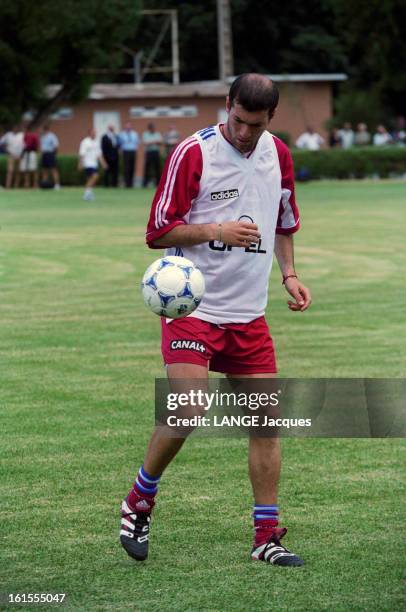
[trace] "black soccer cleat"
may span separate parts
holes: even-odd
[[[286,529],[278,529],[266,542],[256,547],[254,546],[251,552],[251,558],[254,560],[260,560],[272,564],[271,565],[296,567],[304,565],[304,561],[295,554],[291,552],[281,544],[280,540],[286,532]]]
[[[126,500],[123,500],[121,508],[121,519],[120,540],[121,544],[129,556],[139,561],[147,559],[148,553],[149,535],[151,516],[151,512],[152,506],[145,500],[138,501],[136,510],[132,510],[128,505]]]

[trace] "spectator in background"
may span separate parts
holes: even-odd
[[[354,144],[357,146],[365,146],[370,144],[371,140],[371,136],[369,132],[368,133],[367,125],[364,123],[358,123],[356,131],[354,137]]]
[[[166,156],[169,156],[180,141],[180,136],[178,131],[175,125],[170,125],[168,131],[164,134],[164,138],[165,152]]]
[[[99,141],[96,137],[95,131],[93,128],[88,131],[88,136],[83,139],[80,144],[79,153],[80,157],[78,166],[79,170],[84,169],[86,176],[85,192],[84,193],[83,199],[87,201],[94,200],[94,195],[93,188],[97,183],[99,176],[98,170],[100,162],[103,168],[107,167],[103,158]]]
[[[376,130],[376,132],[373,137],[373,144],[376,146],[382,146],[390,144],[392,142],[392,138],[388,131],[387,130],[383,125],[379,125]]]
[[[147,186],[152,179],[156,187],[159,183],[161,171],[160,170],[160,153],[162,142],[162,137],[161,133],[155,130],[155,125],[151,123],[147,125],[148,130],[143,132],[143,141],[145,154],[144,163],[144,170],[143,187]]]
[[[119,153],[119,141],[113,125],[109,125],[106,133],[102,136],[101,145],[102,154],[106,164],[106,168],[104,174],[104,187],[118,187]]]
[[[44,125],[42,133],[40,137],[41,165],[41,179],[44,185],[49,182],[49,174],[52,174],[54,190],[60,189],[60,178],[56,158],[57,152],[59,145],[59,141],[56,135],[52,132],[51,132],[48,124]]]
[[[38,161],[39,139],[37,132],[30,132],[26,129],[24,132],[24,149],[20,161],[19,167],[20,173],[17,179],[17,184],[19,184],[19,179],[20,175],[24,175],[24,188],[38,188]]]
[[[397,144],[401,146],[406,146],[406,120],[404,116],[399,116],[396,120],[395,128],[391,135],[392,135],[392,140]]]
[[[18,183],[18,167],[20,159],[24,149],[24,133],[17,127],[13,127],[10,131],[6,132],[1,139],[1,143],[7,155],[7,167],[5,189],[11,189],[14,180],[16,188]]]
[[[344,127],[339,130],[339,134],[341,141],[341,145],[343,149],[347,149],[352,147],[354,143],[354,133],[352,129],[351,123],[347,122],[345,122],[343,126]]]
[[[337,148],[341,147],[341,140],[338,128],[333,128],[329,136],[329,144],[330,148]]]
[[[134,184],[134,176],[137,152],[139,145],[139,137],[137,132],[133,130],[130,122],[126,122],[124,130],[119,134],[119,144],[123,154],[124,178],[125,186],[130,189]]]
[[[316,132],[314,130],[311,126],[308,126],[305,132],[300,135],[295,144],[297,148],[301,149],[312,150],[312,151],[319,150],[321,146],[324,142],[324,139]]]

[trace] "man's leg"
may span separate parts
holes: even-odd
[[[85,201],[89,201],[94,200],[94,197],[93,188],[96,184],[98,180],[99,176],[97,171],[95,171],[88,175],[87,178],[85,186],[85,190],[83,198]]]
[[[110,162],[107,163],[107,167],[104,170],[103,181],[104,187],[107,188],[110,186],[110,178],[111,174],[110,163]]]
[[[52,174],[54,183],[54,187],[55,189],[59,189],[60,187],[60,177],[58,168],[55,166],[56,167],[52,168]]]
[[[131,181],[129,174],[130,169],[129,156],[129,152],[127,151],[123,151],[123,161],[124,175],[124,179],[125,187],[127,188],[131,186],[130,183],[130,179]]]
[[[42,167],[41,170],[41,180],[44,184],[45,183],[48,181],[49,175],[49,169],[44,167]]]
[[[7,166],[6,183],[5,185],[6,189],[10,189],[12,187],[12,183],[14,171],[15,168],[17,173],[18,171],[18,161],[14,160],[10,154],[7,160]]]
[[[115,159],[110,162],[110,166],[109,166],[111,174],[111,186],[115,188],[118,186],[118,159]]]
[[[174,437],[173,432],[162,426],[157,426],[154,431],[148,446],[143,464],[139,471],[131,491],[123,502],[121,510],[122,514],[120,537],[121,544],[129,555],[137,560],[143,560],[147,558],[148,552],[148,541],[150,517],[153,508],[160,478],[165,469],[176,455],[185,441],[184,437]],[[207,367],[193,364],[186,364],[176,363],[167,365],[167,374],[170,381],[172,381],[171,388],[176,389],[176,383],[179,379],[183,381],[196,379],[207,380],[208,374]]]
[[[87,189],[91,189],[95,186],[97,182],[99,177],[98,172],[96,172],[89,176],[86,183],[86,187]]]
[[[249,452],[248,456],[249,474],[250,479],[256,504],[277,504],[278,484],[280,475],[281,457],[280,443],[278,437],[255,437],[251,436],[249,442]],[[276,378],[277,375],[273,373],[259,373],[249,375],[243,374],[238,376],[234,375],[228,375],[229,378]]]
[[[147,187],[149,182],[150,175],[151,157],[150,152],[147,151],[145,154],[144,169],[143,187]]]
[[[160,154],[157,150],[157,152],[154,152],[153,167],[154,167],[153,172],[154,182],[156,186],[159,184],[161,174],[160,165]]]
[[[281,452],[279,438],[276,434],[268,437],[260,437],[250,436],[249,443],[249,454],[248,459],[249,475],[253,491],[254,501],[253,517],[255,537],[252,552],[252,558],[265,561],[276,565],[295,566],[303,565],[303,561],[296,555],[287,550],[280,542],[280,538],[286,533],[286,529],[278,529],[279,512],[278,503],[278,488],[281,466]],[[259,373],[248,375],[244,374],[238,375],[228,375],[229,378],[276,378],[276,373]]]

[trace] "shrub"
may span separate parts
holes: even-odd
[[[377,176],[384,178],[393,175],[406,175],[406,147],[390,146],[386,147],[355,147],[347,150],[339,149],[331,149],[316,151],[292,150],[297,179],[302,180],[328,178],[362,178],[372,176]],[[85,180],[83,173],[77,170],[78,157],[74,155],[59,155],[58,164],[61,175],[61,185],[66,186],[83,185]],[[5,155],[0,155],[0,185],[5,185],[6,159]]]
[[[293,155],[295,170],[299,179],[301,175],[309,179],[332,178],[342,179],[347,178],[363,178],[377,175],[381,178],[385,178],[391,175],[406,175],[406,147],[388,146],[390,147],[355,147],[346,150],[340,149],[332,149],[316,151],[309,151],[293,150]]]
[[[291,137],[289,132],[285,131],[277,131],[272,133],[281,140],[288,146],[290,146],[291,142]]]

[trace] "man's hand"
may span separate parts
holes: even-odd
[[[311,295],[309,289],[304,286],[297,278],[291,277],[286,280],[284,284],[286,289],[291,296],[295,299],[295,303],[289,299],[287,303],[290,310],[295,311],[304,311],[310,307],[311,301]]]
[[[217,226],[216,240],[220,241],[230,246],[243,247],[245,248],[252,243],[258,243],[261,236],[256,224],[247,222],[229,221]]]

